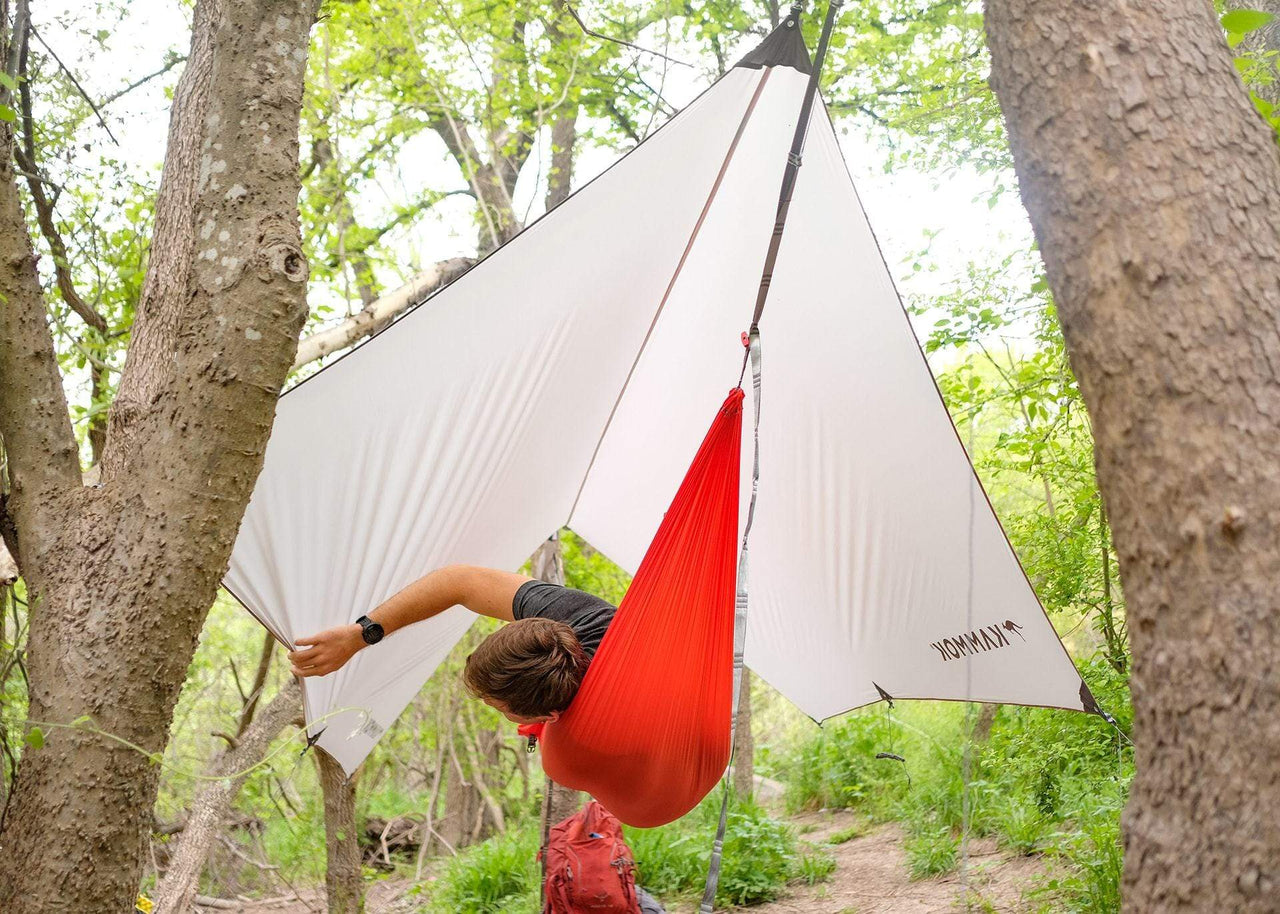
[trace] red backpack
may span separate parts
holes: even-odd
[[[557,824],[551,829],[546,851],[545,914],[639,914],[636,892],[635,862],[632,853],[624,841],[620,821],[593,800],[581,811]]]

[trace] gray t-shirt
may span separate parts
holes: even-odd
[[[539,581],[528,581],[518,589],[513,600],[512,610],[514,619],[545,618],[566,623],[574,630],[589,660],[594,656],[616,611],[616,607],[601,598],[578,590]]]

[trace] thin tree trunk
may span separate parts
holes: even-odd
[[[476,824],[482,801],[463,761],[466,751],[458,752],[458,742],[463,737],[459,731],[466,728],[456,718],[450,732],[448,747],[448,774],[445,780],[445,811],[437,830],[442,841],[455,851],[472,843]]]
[[[317,746],[314,750],[323,793],[327,859],[326,885],[329,914],[359,914],[363,909],[363,884],[361,872],[361,859],[355,815],[355,777],[348,779],[340,764]]]
[[[1118,556],[1129,621],[1137,769],[1125,818],[1125,909],[1137,912],[1275,912],[1280,888],[1280,779],[1274,775],[1280,746],[1280,636],[1274,591],[1280,575],[1280,282],[1280,150],[1243,90],[1211,4],[1200,0],[1148,0],[1144,3],[987,0],[986,26],[992,55],[992,81],[1004,112],[1022,193],[1043,255],[1070,355],[1095,431],[1097,469]]]
[[[270,703],[266,705],[250,726],[241,733],[235,747],[222,754],[209,773],[213,780],[206,781],[189,806],[187,821],[173,848],[165,875],[157,889],[153,914],[186,914],[190,911],[209,852],[248,775],[230,776],[248,770],[262,761],[274,740],[286,726],[298,719],[301,713],[301,692],[297,680],[292,677]]]
[[[548,211],[563,202],[571,193],[574,147],[577,136],[576,123],[578,112],[575,104],[571,109],[561,111],[552,123],[551,136],[552,153],[545,204]]]
[[[261,463],[276,404],[305,314],[306,263],[298,229],[298,129],[312,0],[201,0],[196,9],[191,70],[175,103],[172,139],[198,155],[166,162],[166,179],[194,168],[190,193],[160,195],[150,270],[178,270],[182,281],[139,313],[133,347],[150,334],[151,342],[130,351],[120,389],[133,391],[107,441],[101,487],[85,488],[12,172],[8,126],[0,128],[0,422],[13,486],[4,508],[16,530],[18,560],[31,595],[29,718],[44,736],[42,748],[24,751],[14,802],[0,839],[0,909],[9,914],[69,911],[110,914],[130,910],[136,898],[160,770],[150,759],[165,746],[175,704]],[[185,226],[199,226],[195,245],[176,243]]]

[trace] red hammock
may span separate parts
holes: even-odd
[[[730,758],[736,555],[743,391],[736,387],[727,397],[686,474],[588,670],[577,697],[557,722],[520,731],[541,736],[543,770],[557,783],[588,792],[625,823],[646,828],[665,824],[687,813],[717,784]]]

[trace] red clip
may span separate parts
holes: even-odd
[[[745,348],[749,348],[750,344],[749,334],[745,331],[743,331],[740,336],[742,344]]]

